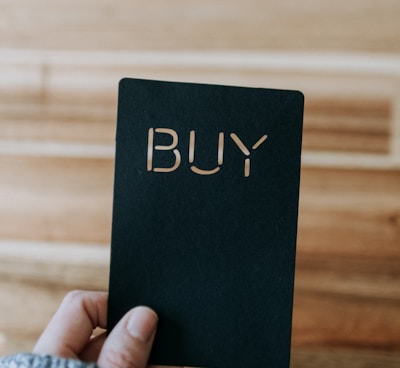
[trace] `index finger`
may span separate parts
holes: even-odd
[[[96,327],[106,328],[107,314],[107,306],[108,294],[104,292],[78,291],[73,291],[67,294],[59,308],[42,334],[33,350],[33,353],[55,355],[66,358],[79,359],[79,355],[84,349]]]

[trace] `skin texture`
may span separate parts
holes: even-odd
[[[157,315],[152,309],[143,306],[135,307],[126,314],[114,328],[107,338],[105,333],[92,338],[93,330],[98,327],[106,329],[107,304],[108,294],[103,292],[79,291],[74,291],[67,294],[59,308],[34,347],[33,353],[54,355],[66,358],[78,359],[87,362],[96,362],[100,368],[147,368],[147,363],[156,331],[158,319]]]

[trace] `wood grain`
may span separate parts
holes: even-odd
[[[341,349],[300,349],[296,348],[292,350],[292,357],[291,368],[298,368],[306,367],[315,368],[325,367],[330,368],[362,368],[381,367],[394,368],[399,366],[400,360],[399,354],[394,352],[382,352],[365,349],[361,350]]]
[[[129,1],[93,0],[83,2],[74,0],[62,4],[46,0],[31,2],[19,0],[1,0],[0,5],[0,46],[17,48],[88,49],[249,49],[266,50],[271,49],[355,51],[384,52],[399,52],[400,46],[398,41],[400,4],[395,0],[361,0],[351,1],[305,0],[301,2],[252,0],[208,1],[197,2],[182,0],[172,0],[167,3],[161,0],[149,2],[142,0]]]
[[[395,352],[399,350],[400,319],[397,317],[400,306],[400,282],[398,262],[393,260],[357,259],[344,259],[340,257],[326,258],[299,254],[297,265],[294,312],[293,321],[293,365],[304,364],[304,356],[310,356],[311,362],[307,366],[314,367],[317,361],[333,367],[346,357],[356,364],[366,364],[370,360],[390,364],[399,361],[399,355],[392,353],[379,353],[379,351]],[[0,288],[2,295],[8,295],[0,305],[0,316],[10,316],[0,319],[0,330],[4,338],[3,349],[9,352],[16,351],[23,346],[28,349],[32,346],[67,290],[78,288],[101,290],[106,290],[108,273],[109,250],[107,246],[65,244],[61,243],[11,243],[3,242],[0,246]],[[8,313],[12,307],[13,314]]]
[[[3,60],[0,64],[0,74],[4,82],[0,87],[0,103],[2,140],[19,141],[23,140],[102,144],[112,144],[114,138],[117,97],[117,82],[124,75],[148,78],[172,79],[184,81],[234,84],[254,86],[300,89],[305,93],[306,98],[303,146],[305,150],[385,154],[395,150],[398,145],[398,83],[400,59],[387,57],[368,60],[353,55],[349,57],[336,57],[334,63],[329,56],[267,53],[257,53],[241,54],[236,52],[212,53],[178,52],[109,52],[12,52],[3,52]],[[20,83],[12,83],[21,79],[20,75],[25,76]],[[62,129],[68,123],[69,130]],[[335,71],[340,66],[341,72]]]
[[[126,76],[144,78],[265,87],[299,89],[306,95],[297,261],[293,320],[292,367],[345,367],[360,368],[400,366],[400,45],[400,3],[396,0],[314,1],[204,1],[200,3],[184,0],[160,1],[72,1],[61,3],[44,0],[32,2],[0,0],[0,354],[30,350],[67,291],[75,288],[107,290],[111,221],[115,125],[118,80]]]
[[[172,53],[127,54],[143,60],[134,65],[134,70],[148,76],[174,75],[178,80],[211,80],[259,86],[277,81],[282,88],[296,82],[306,93],[303,165],[301,175],[300,209],[292,342],[293,352],[292,366],[309,367],[324,365],[328,367],[343,366],[350,360],[354,366],[365,367],[373,366],[392,367],[399,363],[400,339],[400,274],[398,265],[400,261],[400,163],[397,145],[398,119],[397,68],[390,69],[391,59],[377,59],[381,67],[364,62],[361,75],[354,70],[354,57],[341,59],[346,72],[330,71],[328,59],[323,74],[311,71],[312,58],[303,59],[303,70],[292,64],[285,73],[265,55],[261,55],[266,64],[259,68],[257,58],[237,58],[228,74],[221,66],[230,54],[211,54],[199,60],[183,53],[186,64],[177,67],[178,59]],[[57,53],[27,53],[24,62],[38,65],[27,72],[38,75],[18,84],[0,88],[0,172],[0,292],[8,301],[0,303],[0,316],[11,315],[0,319],[0,345],[5,353],[31,348],[66,291],[77,288],[107,290],[111,222],[116,94],[115,82],[126,66],[110,63],[111,54],[91,68],[97,54],[66,53],[66,59]],[[8,53],[0,73],[7,75],[5,66],[21,59],[21,54]],[[170,61],[162,69],[155,55],[164,55]],[[352,91],[358,88],[361,92],[356,97]],[[283,54],[275,60],[287,60]],[[352,85],[350,89],[346,87],[350,77]],[[22,64],[14,70],[25,70]],[[87,72],[91,77],[80,79]]]
[[[305,110],[303,149],[317,151],[337,151],[354,152],[377,153],[388,153],[389,149],[390,127],[392,110],[392,106],[389,100],[361,98],[344,99],[338,98],[314,98],[306,99]]]
[[[113,172],[113,161],[109,159],[40,157],[26,157],[0,156],[0,169],[3,174],[0,183],[0,200],[2,204],[0,208],[0,229],[1,237],[5,239],[24,239],[58,241],[95,242],[110,243],[112,202]]]
[[[298,242],[300,251],[315,254],[368,257],[399,257],[400,224],[399,220],[400,212],[400,170],[394,170],[390,171],[353,169],[316,169],[304,167],[302,171],[301,184],[299,226]]]
[[[108,243],[110,238],[113,176],[113,159],[46,157],[2,156],[0,160],[0,168],[3,173],[1,183],[0,232],[3,238],[16,239],[43,239],[57,241],[76,241]],[[317,254],[333,254],[345,256],[399,257],[398,239],[399,235],[400,198],[398,194],[400,186],[400,174],[398,170],[391,171],[352,169],[316,169],[304,166],[302,172],[300,206],[299,235],[299,251]],[[24,230],[21,234],[21,224],[24,224]]]

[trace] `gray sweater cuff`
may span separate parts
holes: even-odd
[[[39,355],[28,353],[17,353],[19,354],[11,355],[0,358],[0,368],[97,368],[97,365],[94,363],[86,363],[82,361],[74,359],[68,359],[55,356],[45,355]]]

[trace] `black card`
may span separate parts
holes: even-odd
[[[113,327],[126,311],[137,305],[149,305],[159,314],[159,325],[150,360],[151,364],[220,368],[289,368],[299,186],[303,108],[303,94],[294,91],[127,79],[120,81],[118,110],[109,305],[109,327]]]

